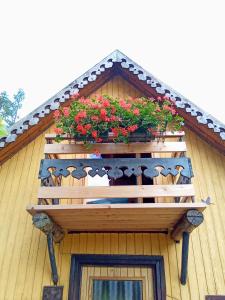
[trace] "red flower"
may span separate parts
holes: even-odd
[[[158,101],[161,101],[162,99],[159,95],[157,98]]]
[[[133,132],[138,129],[138,125],[134,124],[136,125],[132,125],[127,128],[128,132]]]
[[[80,120],[81,119],[86,117],[87,115],[86,111],[81,111],[79,112],[78,112],[76,116],[75,115],[74,120],[78,123]]]
[[[62,134],[63,132],[62,128],[54,128],[54,132],[57,134]]]
[[[113,134],[114,137],[117,138],[119,134],[119,129],[117,128],[112,128],[111,130]]]
[[[64,107],[63,109],[63,113],[65,117],[68,117],[70,115],[70,111],[69,107]]]
[[[102,95],[97,95],[97,100],[99,101],[103,101],[104,99]]]
[[[101,109],[100,112],[101,117],[104,117],[102,118],[106,117],[107,113],[107,111],[105,109]]]
[[[94,115],[94,116],[91,117],[91,120],[94,121],[99,121],[99,117]]]
[[[165,105],[164,104],[163,109],[168,111],[172,113],[172,115],[176,114],[176,110],[173,108],[167,105]]]
[[[103,140],[102,138],[97,138],[96,141],[97,142],[101,143]]]
[[[138,108],[135,108],[133,111],[134,115],[138,115],[136,116],[140,115],[140,112]]]
[[[125,136],[129,135],[128,134],[128,130],[124,128],[121,128],[120,130],[122,135]]]
[[[121,99],[119,102],[120,106],[125,109],[128,110],[131,108],[131,104],[126,102],[125,100]]]
[[[91,124],[87,124],[83,127],[87,130],[90,130],[92,126]]]
[[[55,110],[53,114],[55,118],[59,118],[60,116],[60,111],[59,110]]]
[[[119,119],[117,117],[113,115],[114,116],[111,116],[110,120],[113,121],[117,121]]]
[[[98,132],[95,130],[91,132],[92,136],[92,137],[96,139],[98,135]]]
[[[109,107],[110,107],[110,103],[109,100],[105,99],[102,101],[102,106],[106,108]]]
[[[154,136],[158,136],[159,134],[157,131],[152,129],[153,128],[148,128],[148,131]]]
[[[92,108],[95,109],[99,109],[101,107],[100,104],[94,103],[92,102],[88,105]]]

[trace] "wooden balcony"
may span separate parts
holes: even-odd
[[[191,210],[202,212],[207,206],[203,203],[193,203],[195,195],[194,186],[190,183],[193,175],[190,159],[185,157],[186,145],[182,140],[184,133],[169,133],[164,136],[165,141],[154,141],[143,143],[117,144],[111,143],[95,144],[90,150],[81,142],[76,143],[66,136],[62,144],[53,143],[55,135],[46,135],[47,144],[44,149],[46,159],[41,161],[39,176],[41,183],[38,194],[38,205],[30,204],[26,210],[32,215],[45,213],[58,225],[64,230],[70,232],[150,232],[167,232],[173,230],[185,214]],[[93,176],[107,176],[115,180],[124,176],[136,176],[138,185],[108,186],[62,185],[62,178],[71,177],[76,180],[85,179],[87,175]],[[73,158],[78,154],[88,154],[93,152],[93,148],[97,148],[100,153],[105,155],[112,154],[135,154],[134,158],[119,158],[87,159]],[[151,158],[140,158],[141,153],[151,153]],[[161,184],[159,179],[163,177],[169,178],[167,184]],[[128,203],[118,204],[116,199],[129,199]],[[142,177],[148,178],[150,185],[143,185]],[[104,198],[106,203],[96,204],[96,199]],[[145,198],[151,198],[153,203],[146,203]],[[95,198],[95,202],[90,201]],[[65,199],[69,199],[67,203]]]

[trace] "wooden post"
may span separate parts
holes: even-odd
[[[188,261],[189,241],[190,233],[203,222],[204,218],[202,213],[197,210],[193,209],[189,210],[188,210],[177,224],[171,234],[171,236],[177,243],[183,237],[182,249],[181,268],[181,284],[185,285],[186,283],[187,277]]]
[[[55,242],[60,242],[63,238],[65,234],[63,230],[60,226],[53,222],[53,220],[45,213],[38,213],[33,216],[33,225],[37,228],[44,232],[47,235],[51,233]]]
[[[181,284],[184,285],[186,284],[187,276],[188,260],[189,242],[190,233],[186,232],[183,232],[182,252],[181,270]]]
[[[172,239],[173,239],[178,242],[178,241],[182,240],[181,239],[184,231],[190,233],[203,222],[204,218],[203,213],[195,209],[190,209],[192,210],[188,210],[181,219],[175,226],[171,234]]]
[[[47,234],[47,238],[48,250],[50,262],[51,268],[52,278],[52,282],[53,280],[54,285],[57,285],[58,281],[58,274],[57,269],[55,256],[53,242],[53,237],[52,233],[48,233],[50,234]]]

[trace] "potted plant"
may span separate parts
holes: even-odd
[[[166,97],[158,99],[141,97],[139,98],[130,98],[122,99],[116,98],[106,95],[103,96],[99,95],[89,98],[81,97],[77,94],[72,97],[74,100],[69,107],[64,107],[54,112],[54,116],[56,124],[55,131],[57,135],[56,140],[61,141],[63,133],[71,136],[76,140],[81,140],[87,143],[99,143],[108,141],[109,139],[115,142],[121,142],[128,143],[131,141],[144,141],[153,139],[168,129],[178,131],[181,127],[184,119],[177,114],[174,103]]]

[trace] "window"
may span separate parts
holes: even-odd
[[[163,257],[159,256],[111,255],[72,255],[71,262],[69,296],[68,300],[165,300],[166,298],[165,278]]]

